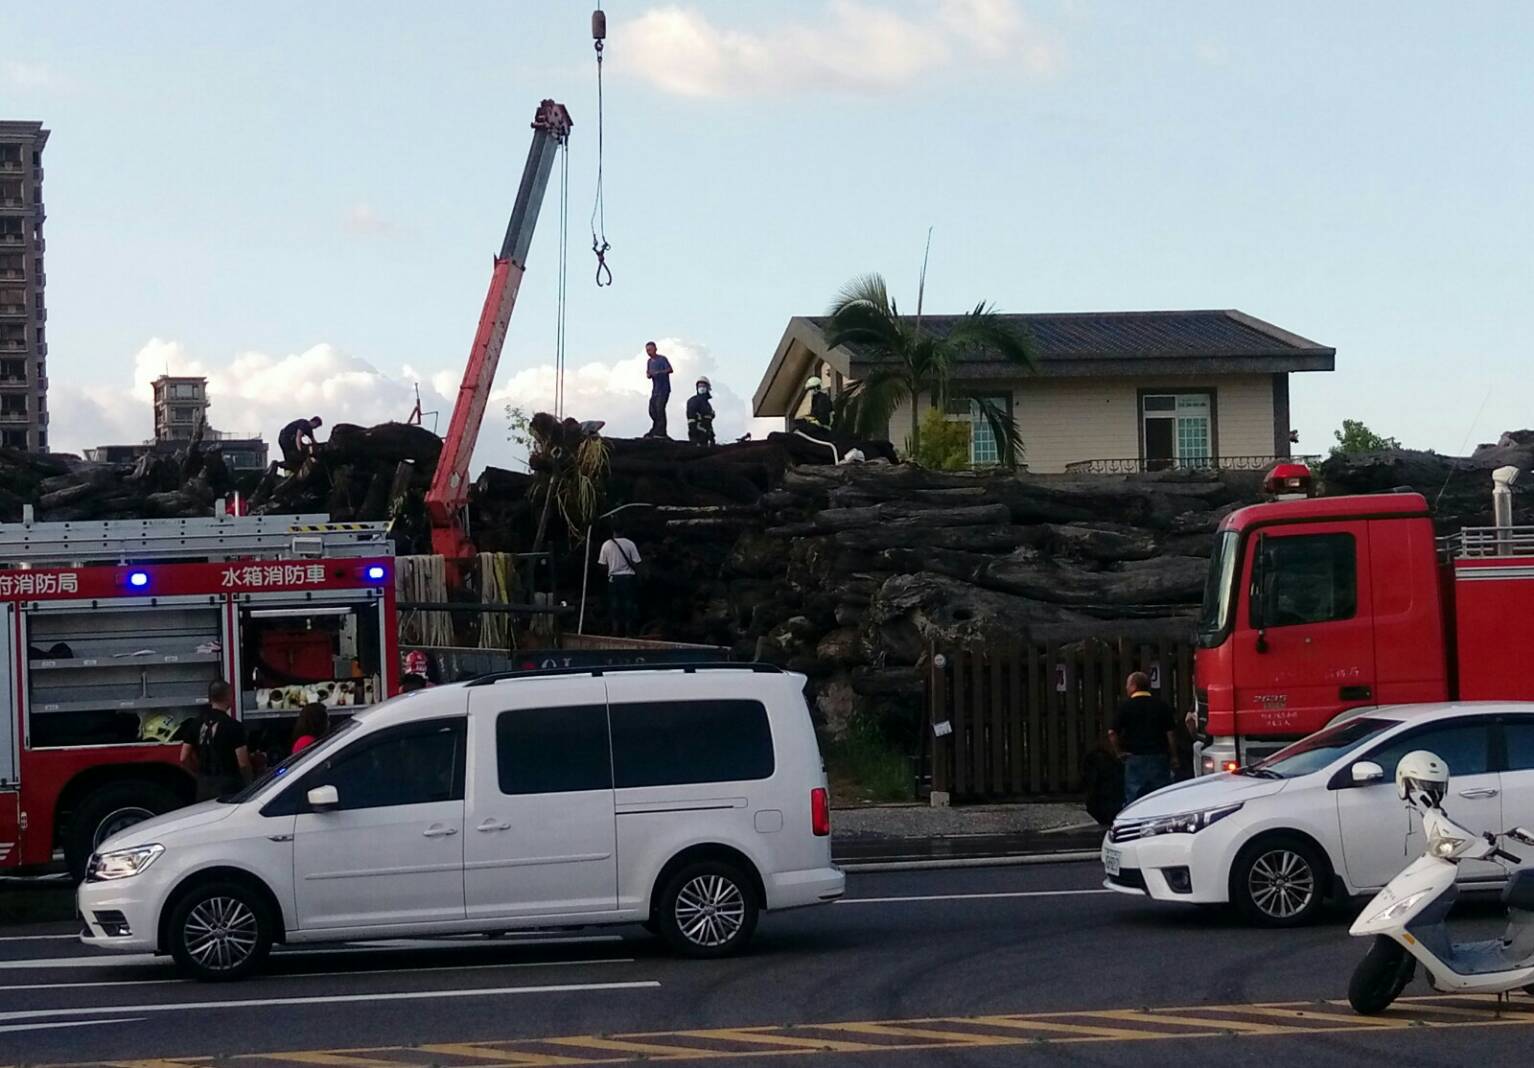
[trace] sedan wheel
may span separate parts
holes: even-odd
[[[1279,838],[1267,840],[1245,850],[1238,859],[1232,874],[1232,897],[1250,919],[1267,926],[1295,926],[1311,921],[1323,905],[1326,869],[1312,846],[1300,839]]]
[[[202,981],[218,981],[239,978],[258,968],[271,948],[272,932],[264,902],[246,886],[220,883],[194,890],[176,905],[170,924],[171,951],[183,971]]]
[[[659,904],[655,920],[660,932],[677,952],[693,957],[721,957],[736,952],[750,940],[758,918],[758,906],[752,884],[739,870],[726,863],[705,862],[685,867],[670,880]]]

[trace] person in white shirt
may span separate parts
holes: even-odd
[[[642,558],[634,542],[620,535],[615,526],[610,536],[600,548],[598,563],[607,570],[609,583],[608,604],[612,636],[635,636],[638,624],[637,567]]]

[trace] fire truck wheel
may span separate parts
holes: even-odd
[[[172,790],[158,783],[142,781],[122,781],[107,784],[87,795],[76,808],[63,834],[64,849],[70,874],[77,883],[83,879],[89,858],[98,846],[112,836],[143,820],[179,807],[184,803]]]
[[[169,950],[183,974],[202,982],[230,981],[245,977],[260,967],[270,951],[273,939],[273,925],[266,902],[260,894],[240,881],[214,881],[197,886],[176,899],[165,929]]]

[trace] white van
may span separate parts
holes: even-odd
[[[492,677],[406,694],[364,711],[332,735],[278,765],[241,793],[141,822],[100,846],[77,893],[85,944],[109,949],[171,953],[185,972],[205,981],[238,978],[258,968],[274,942],[303,943],[642,922],[686,956],[715,957],[737,952],[750,940],[760,912],[830,902],[844,893],[844,875],[831,861],[827,783],[799,675],[751,664],[566,670]]]

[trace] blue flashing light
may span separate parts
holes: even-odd
[[[145,571],[136,570],[129,573],[128,579],[128,583],[131,587],[138,588],[145,588],[149,583],[149,574]]]
[[[368,581],[382,581],[386,576],[386,568],[382,565],[375,564],[367,567],[365,571],[365,576]]]

